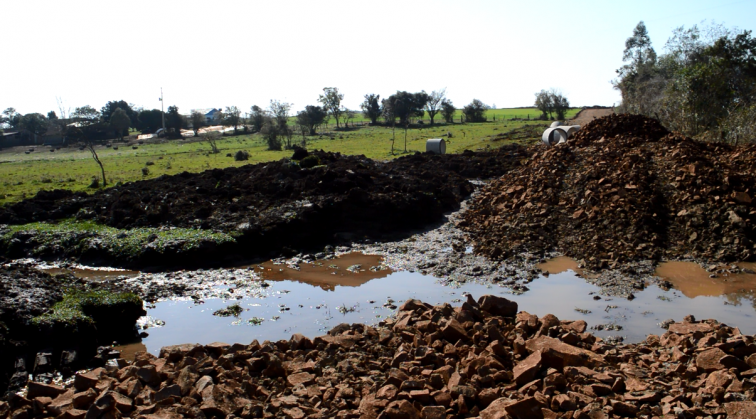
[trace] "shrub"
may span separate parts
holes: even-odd
[[[250,153],[245,150],[240,150],[235,153],[234,157],[235,161],[245,161],[249,159],[249,154]]]
[[[310,168],[316,166],[320,164],[320,162],[319,158],[315,155],[309,155],[301,160],[299,165],[303,168]]]

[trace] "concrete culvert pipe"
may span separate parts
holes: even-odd
[[[571,138],[580,128],[580,126],[578,125],[566,125],[555,128],[564,132],[567,138]]]
[[[551,146],[567,141],[567,135],[564,131],[559,128],[549,128],[543,133],[542,140],[546,145]]]
[[[560,121],[553,121],[550,126],[551,128],[555,128],[563,125],[564,124]]]
[[[446,149],[445,140],[438,138],[428,139],[426,142],[426,152],[432,152],[436,154],[445,154]]]

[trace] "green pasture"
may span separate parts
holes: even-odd
[[[276,160],[291,156],[291,151],[269,151],[262,136],[256,134],[221,137],[218,141],[220,153],[212,154],[208,144],[196,138],[181,140],[161,140],[157,143],[135,144],[113,143],[119,150],[98,145],[96,149],[105,168],[108,186],[121,182],[130,182],[183,172],[200,172],[206,170]],[[91,192],[95,190],[89,187],[93,178],[102,176],[89,151],[72,146],[51,152],[49,148],[38,146],[34,152],[24,155],[25,148],[17,148],[0,151],[0,204],[15,202],[34,195],[41,190],[63,189]],[[448,153],[495,148],[509,142],[533,143],[549,123],[545,121],[513,121],[497,117],[494,123],[491,115],[498,111],[502,115],[516,115],[515,111],[527,114],[525,110],[489,110],[489,123],[441,124],[409,129],[406,133],[407,152],[424,151],[427,138],[445,137]],[[404,155],[405,131],[401,128],[361,125],[338,131],[331,124],[317,135],[305,137],[307,149],[320,149],[352,155],[364,155],[372,159],[387,160]],[[248,161],[235,161],[232,156],[239,150],[246,150],[251,155]],[[303,138],[299,135],[292,138],[293,143],[300,144]],[[391,151],[391,137],[395,138],[393,155]],[[147,168],[148,174],[143,174],[143,168]]]
[[[490,122],[497,121],[504,119],[508,120],[513,118],[522,119],[536,119],[541,113],[537,108],[504,108],[502,109],[490,109],[486,111],[486,116]],[[355,123],[366,123],[370,121],[365,117],[358,108],[355,118],[351,121]],[[572,108],[566,112],[566,118],[573,118],[580,110],[580,108]],[[460,108],[454,113],[454,122],[458,123],[463,114]],[[443,123],[443,118],[439,112],[434,119],[434,123]],[[427,111],[422,119],[427,125],[430,121]],[[329,124],[335,125],[335,121],[330,117]]]

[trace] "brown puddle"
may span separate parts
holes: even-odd
[[[262,274],[263,279],[276,281],[291,280],[319,287],[328,291],[333,291],[336,286],[342,286],[357,287],[366,283],[371,280],[388,276],[393,271],[381,265],[382,256],[376,255],[366,255],[359,252],[352,252],[330,260],[316,261],[312,263],[303,262],[299,264],[299,270],[292,269],[282,264],[276,264],[271,261],[261,264],[263,270],[254,264],[255,271]],[[361,265],[360,269],[353,272],[346,269],[355,265]],[[371,267],[379,268],[371,271]]]
[[[127,276],[132,277],[141,274],[137,271],[121,270],[82,269],[78,268],[69,269],[63,268],[50,268],[46,269],[39,269],[51,275],[64,274],[72,274],[78,278],[85,279],[102,280],[114,278],[122,276]]]
[[[147,348],[145,344],[141,341],[139,342],[131,343],[120,345],[113,346],[113,349],[118,350],[121,354],[121,358],[130,361],[134,361],[136,352],[146,352]]]
[[[717,273],[715,279],[709,276],[713,273],[706,270],[698,264],[693,262],[672,261],[661,263],[657,268],[654,274],[671,282],[675,288],[682,292],[687,298],[694,298],[700,296],[718,296],[756,290],[756,274],[740,273],[736,274],[728,273]],[[750,263],[737,263],[739,267],[752,269],[756,264]]]
[[[538,268],[551,274],[557,274],[571,270],[579,276],[583,274],[583,270],[578,267],[578,263],[573,259],[569,257],[565,256],[558,256],[560,257],[553,258],[546,261],[537,265]]]

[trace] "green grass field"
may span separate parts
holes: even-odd
[[[196,139],[162,141],[158,143],[140,145],[134,150],[131,145],[117,144],[118,150],[97,145],[96,149],[105,168],[108,185],[175,174],[186,171],[191,172],[276,160],[291,156],[291,151],[269,151],[261,136],[256,134],[224,137],[218,141],[220,154],[211,154],[209,145]],[[35,152],[26,155],[18,148],[0,151],[0,204],[15,202],[34,195],[41,190],[63,189],[92,192],[96,189],[89,188],[93,178],[101,176],[99,167],[93,160],[89,151],[71,147],[50,152],[48,147],[37,147]],[[438,124],[429,127],[409,129],[406,134],[408,153],[425,150],[425,140],[444,136],[447,141],[447,153],[457,153],[466,149],[477,150],[497,147],[508,142],[534,143],[549,124],[545,121],[509,121],[510,116],[525,117],[530,111],[532,119],[536,111],[532,109],[500,109],[488,111],[489,122],[464,124]],[[404,129],[396,128],[393,132],[390,127],[359,125],[354,128],[336,131],[332,123],[323,134],[306,138],[307,148],[356,155],[362,154],[373,159],[387,160],[404,155]],[[231,157],[238,149],[250,152],[250,160],[238,162]],[[294,136],[292,142],[300,144],[302,136]],[[391,149],[392,134],[395,139],[393,155]],[[150,172],[144,176],[142,168],[147,168]],[[571,110],[569,118],[578,111]],[[446,139],[447,132],[453,135]]]

